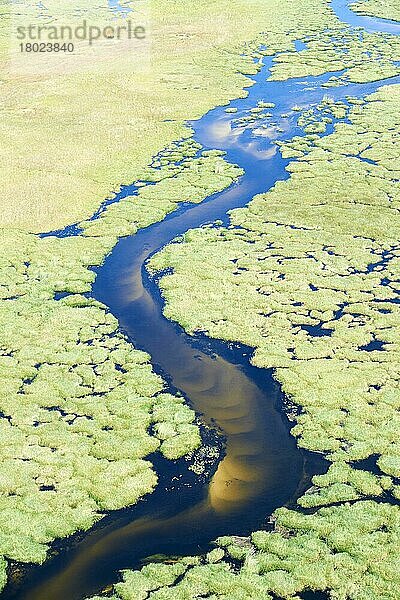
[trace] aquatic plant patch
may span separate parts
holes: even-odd
[[[179,202],[198,203],[213,193],[221,191],[227,187],[242,174],[242,170],[237,167],[226,162],[218,151],[207,151],[196,158],[192,156],[198,149],[198,145],[189,141],[171,146],[173,151],[163,155],[144,176],[144,180],[155,184],[138,188],[137,196],[132,196],[111,205],[97,219],[81,223],[85,236],[101,236],[111,232],[118,236],[135,233],[138,229],[161,219],[168,213],[176,209]]]
[[[2,254],[8,264],[1,269],[9,276],[9,299],[4,298],[6,291],[3,286],[3,300],[0,307],[1,451],[0,483],[1,487],[1,553],[8,558],[24,562],[43,562],[48,546],[57,537],[65,537],[80,529],[86,529],[99,519],[103,511],[118,509],[131,504],[154,489],[157,478],[146,456],[159,450],[170,458],[177,458],[200,443],[198,428],[193,423],[193,413],[183,405],[183,399],[164,394],[165,383],[152,370],[148,355],[134,349],[118,331],[118,323],[101,304],[75,292],[58,301],[49,297],[50,288],[59,287],[63,277],[58,266],[57,246],[69,245],[69,258],[74,240],[40,240],[27,234],[9,232],[2,235]],[[87,280],[71,269],[74,287],[87,288]],[[87,258],[93,261],[96,253],[86,242]],[[167,437],[159,428],[170,424]],[[68,269],[74,265],[72,260],[64,268],[68,280]],[[162,409],[167,401],[170,408],[169,413]],[[101,246],[97,245],[98,258],[102,257]],[[40,270],[45,276],[40,282]],[[11,254],[9,245],[16,250]]]

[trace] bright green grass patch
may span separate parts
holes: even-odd
[[[84,236],[104,236],[110,231],[119,236],[134,233],[140,228],[148,225],[164,217],[165,214],[176,209],[179,202],[185,202],[198,203],[213,193],[221,191],[230,185],[232,181],[241,175],[243,171],[236,166],[227,163],[219,152],[206,152],[198,158],[193,158],[194,151],[198,150],[198,144],[184,142],[171,147],[176,148],[176,152],[169,152],[154,164],[160,171],[154,170],[145,175],[145,180],[156,178],[156,184],[138,188],[138,197],[129,197],[110,206],[98,220],[83,222]],[[171,161],[179,161],[178,166],[171,166]]]

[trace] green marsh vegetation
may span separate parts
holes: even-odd
[[[161,278],[160,285],[166,301],[165,316],[184,323],[189,332],[201,331],[214,338],[238,341],[254,348],[252,361],[255,366],[273,368],[289,401],[295,407],[293,432],[300,445],[312,451],[324,453],[332,464],[326,474],[313,477],[313,487],[299,499],[297,510],[277,510],[275,531],[254,533],[250,541],[218,540],[226,555],[218,567],[227,575],[212,582],[213,565],[203,564],[188,568],[185,577],[172,587],[151,592],[149,598],[190,598],[188,590],[198,582],[197,596],[252,598],[271,593],[287,599],[306,589],[328,590],[334,599],[397,599],[400,586],[398,562],[400,478],[399,411],[399,318],[398,289],[400,250],[398,243],[399,213],[400,86],[389,86],[368,97],[365,103],[351,99],[350,123],[338,123],[333,134],[317,140],[290,165],[291,179],[277,183],[270,192],[255,197],[248,207],[231,211],[231,227],[207,227],[187,232],[183,241],[168,245],[150,261],[153,272],[172,267],[173,272]],[[131,598],[127,581],[116,589],[118,598]],[[230,558],[241,561],[239,572],[231,567]]]
[[[156,184],[140,187],[137,196],[125,199],[109,206],[99,219],[81,223],[85,236],[101,236],[111,232],[117,236],[128,235],[134,233],[139,229],[161,219],[168,213],[176,209],[179,202],[198,203],[213,193],[221,191],[230,185],[232,181],[242,174],[242,170],[237,167],[226,162],[219,151],[205,151],[199,158],[194,157],[201,146],[189,140],[177,144],[173,144],[155,160],[150,168],[143,172],[143,181]]]
[[[333,76],[325,86],[339,85],[343,81],[358,83],[380,80],[400,74],[400,69],[395,63],[400,59],[400,38],[389,34],[360,32],[356,29],[345,27],[338,22],[333,22],[327,31],[319,31],[308,37],[302,38],[307,47],[300,51],[295,51],[293,47],[287,52],[282,52],[276,56],[272,70],[272,79],[279,80],[284,80],[288,78],[309,75],[317,76],[330,71],[345,71],[340,77]]]
[[[364,100],[348,96],[346,97],[347,103],[340,101],[334,101],[327,93],[318,106],[303,109],[297,106],[292,107],[291,113],[300,113],[296,123],[308,134],[303,136],[295,136],[291,140],[283,141],[277,141],[276,144],[280,147],[280,151],[283,158],[297,158],[305,156],[316,145],[313,143],[320,140],[318,133],[325,133],[327,125],[333,123],[333,118],[338,119],[345,119],[348,115],[348,105],[363,106]]]
[[[298,158],[303,156],[309,152],[314,146],[314,142],[320,140],[319,133],[325,133],[328,124],[332,124],[333,118],[340,119],[347,118],[348,110],[346,103],[339,101],[335,101],[327,95],[326,95],[319,105],[310,108],[292,107],[292,111],[287,115],[289,116],[294,113],[300,113],[296,123],[308,135],[302,136],[296,136],[287,141],[277,141],[276,143],[280,148],[281,154],[283,158]],[[348,102],[354,101],[350,96]]]
[[[400,21],[400,7],[397,0],[361,0],[351,4],[351,9],[356,12],[365,15]]]

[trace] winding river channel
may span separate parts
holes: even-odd
[[[265,526],[267,517],[278,507],[292,502],[307,486],[312,475],[327,468],[323,459],[300,451],[290,433],[289,423],[282,411],[282,395],[270,372],[257,369],[248,364],[251,350],[199,337],[195,339],[162,316],[162,302],[156,282],[152,281],[146,270],[146,261],[166,244],[189,229],[219,220],[228,222],[228,210],[247,204],[255,194],[267,191],[279,180],[287,179],[290,175],[285,169],[289,161],[282,159],[275,141],[304,135],[291,108],[318,105],[327,93],[335,100],[346,101],[346,96],[364,97],[381,86],[383,82],[335,87],[328,90],[322,86],[336,73],[277,82],[267,81],[273,58],[266,58],[245,98],[232,101],[228,107],[238,111],[234,114],[225,112],[226,107],[215,108],[193,124],[194,138],[203,148],[224,150],[228,161],[237,164],[244,169],[244,175],[228,189],[196,205],[184,204],[162,221],[119,241],[98,272],[92,295],[106,304],[118,319],[122,329],[133,343],[150,354],[157,370],[164,375],[173,390],[180,390],[199,416],[206,444],[223,451],[221,460],[210,467],[209,477],[196,477],[184,460],[172,463],[157,456],[152,457],[161,480],[156,491],[133,508],[110,515],[89,532],[73,539],[69,547],[60,545],[60,551],[43,566],[34,568],[18,583],[10,584],[2,597],[29,600],[80,600],[103,589],[116,580],[120,569],[138,567],[144,558],[158,554],[192,554],[207,550],[211,541],[221,534],[246,535],[252,530]],[[348,8],[346,0],[333,0],[332,7],[343,22],[373,30],[400,34],[399,23],[356,15]],[[274,102],[268,123],[257,123],[257,127],[238,127],[235,120],[246,115],[259,101]],[[135,185],[123,188],[115,200],[135,193]],[[337,120],[333,120],[324,135],[331,133]],[[400,76],[383,83],[400,83]],[[74,234],[72,229],[61,234]]]

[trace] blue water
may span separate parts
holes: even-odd
[[[295,45],[295,49],[297,52],[301,52],[303,50],[307,49],[307,44],[304,42],[300,40],[296,40],[294,44]]]
[[[194,139],[208,149],[214,148],[226,151],[226,159],[239,165],[245,169],[246,174],[237,185],[249,187],[249,192],[241,196],[240,202],[244,205],[252,198],[251,194],[267,191],[278,180],[287,179],[290,175],[284,168],[294,159],[286,160],[281,157],[276,142],[286,140],[296,136],[304,137],[304,131],[297,125],[298,113],[291,110],[295,105],[305,109],[319,104],[326,95],[336,101],[343,101],[348,107],[347,96],[361,99],[375,91],[383,85],[400,83],[400,76],[377,82],[361,84],[350,84],[325,89],[323,85],[333,76],[340,76],[343,72],[331,72],[317,77],[295,78],[284,81],[269,81],[269,77],[274,58],[265,58],[265,64],[257,75],[252,77],[254,85],[248,89],[248,96],[244,99],[233,100],[228,106],[239,110],[235,114],[225,113],[225,107],[216,107],[199,120],[190,123],[194,130]],[[269,119],[258,121],[255,127],[251,126],[240,128],[235,127],[235,121],[263,100],[275,103],[275,108],[267,109],[273,116]],[[333,132],[335,124],[339,121],[348,121],[347,118],[341,119],[333,118],[333,123],[328,125],[323,137]],[[261,126],[270,122],[277,124],[263,130]]]
[[[132,10],[130,7],[122,5],[121,4],[119,0],[108,0],[108,5],[111,11],[115,14],[119,16],[127,16]]]

